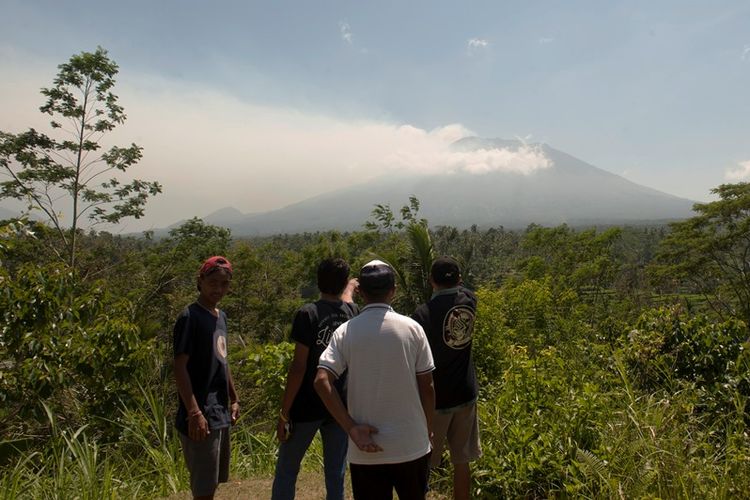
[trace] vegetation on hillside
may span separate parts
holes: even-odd
[[[188,487],[172,425],[175,397],[171,376],[171,325],[178,311],[195,297],[195,270],[206,255],[225,253],[235,265],[234,289],[223,304],[229,315],[232,342],[230,356],[245,411],[236,432],[234,475],[270,474],[275,460],[272,426],[292,349],[286,338],[294,309],[315,296],[314,264],[325,255],[342,255],[356,267],[375,256],[387,259],[399,268],[402,291],[394,307],[407,314],[423,296],[423,272],[429,255],[452,254],[461,259],[467,284],[478,289],[480,301],[474,348],[481,384],[480,406],[484,455],[475,465],[474,491],[478,497],[662,497],[667,498],[732,497],[749,490],[750,441],[747,434],[750,375],[747,325],[742,314],[716,310],[712,304],[718,298],[741,312],[740,294],[727,294],[733,281],[716,279],[714,288],[694,286],[694,276],[667,275],[668,266],[684,266],[672,253],[680,225],[673,229],[614,228],[603,230],[532,226],[523,231],[427,228],[413,205],[398,229],[382,224],[383,210],[376,210],[370,228],[359,232],[283,235],[257,240],[232,239],[228,231],[191,219],[161,240],[80,232],[80,257],[75,269],[44,250],[55,236],[43,225],[6,220],[0,237],[3,326],[0,347],[0,418],[4,422],[0,446],[0,489],[6,497],[156,497]],[[438,470],[435,486],[448,488],[449,473]],[[746,210],[734,223],[746,223]],[[307,467],[320,466],[314,455]]]
[[[236,239],[226,230],[192,218],[163,238],[128,237],[19,220],[0,222],[0,422],[0,498],[152,498],[187,489],[187,479],[172,422],[177,400],[171,373],[171,329],[177,313],[196,297],[195,276],[200,262],[211,254],[225,254],[234,264],[233,290],[221,305],[229,315],[231,364],[244,412],[234,432],[233,477],[272,474],[275,457],[273,427],[292,347],[286,340],[295,308],[316,296],[314,268],[326,256],[343,256],[356,268],[375,257],[387,260],[399,271],[399,290],[394,309],[408,315],[427,295],[425,272],[434,255],[452,254],[462,263],[466,284],[478,290],[479,305],[473,349],[481,386],[479,407],[484,455],[474,465],[473,490],[477,498],[738,498],[750,491],[748,309],[750,183],[718,186],[718,201],[696,206],[696,217],[664,228],[625,227],[597,229],[530,226],[525,230],[431,227],[419,215],[419,201],[413,198],[400,212],[379,205],[362,231],[283,235],[257,239]],[[59,259],[60,239],[77,242],[76,259]],[[434,476],[435,488],[449,490],[450,473],[440,468]],[[321,470],[320,450],[316,448],[306,462],[309,470]]]

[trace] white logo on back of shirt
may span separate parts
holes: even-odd
[[[317,332],[316,344],[325,347],[329,344],[333,333],[333,330],[328,326],[326,326]]]
[[[446,314],[443,326],[443,339],[446,345],[454,349],[464,349],[472,339],[474,320],[474,312],[470,307],[463,305],[459,305],[454,307]]]

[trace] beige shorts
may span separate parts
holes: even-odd
[[[450,459],[453,464],[461,464],[468,463],[481,456],[481,450],[476,409],[476,402],[456,409],[446,413],[435,412],[433,422],[433,440],[434,448],[431,458],[431,468],[440,465],[446,438],[450,454]]]

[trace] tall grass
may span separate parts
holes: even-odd
[[[5,470],[0,482],[1,499],[20,498],[34,498],[94,500],[98,499],[117,498],[122,483],[115,478],[116,463],[104,454],[102,447],[86,433],[86,425],[76,429],[59,429],[56,420],[48,406],[44,405],[50,426],[51,436],[41,451],[35,451],[21,457],[13,467]]]
[[[485,385],[480,392],[479,411],[483,456],[473,464],[473,493],[476,498],[584,498],[592,499],[657,498],[682,499],[704,498],[719,499],[750,498],[750,441],[745,420],[745,397],[736,392],[734,409],[721,416],[700,410],[701,389],[688,385],[669,385],[679,390],[638,391],[632,384],[625,366],[615,353],[611,358],[611,364],[602,366],[600,376],[591,370],[572,377],[570,372],[578,368],[569,357],[559,358],[559,351],[545,349],[537,359],[531,359],[525,350],[511,346],[497,355],[509,361],[500,380]],[[435,470],[432,485],[442,491],[450,491],[450,469]]]
[[[746,498],[750,497],[750,442],[745,421],[745,398],[737,392],[734,408],[720,418],[696,410],[700,395],[698,389],[685,386],[679,391],[639,392],[631,382],[625,364],[615,356],[610,367],[601,367],[613,377],[594,377],[591,372],[571,377],[572,364],[555,349],[543,350],[538,358],[531,358],[525,350],[512,346],[497,353],[507,361],[501,379],[483,386],[478,409],[484,454],[474,465],[474,496],[478,498]],[[125,407],[107,423],[117,430],[118,440],[106,441],[95,431],[100,425],[86,425],[76,428],[61,428],[55,415],[46,407],[49,430],[47,439],[0,469],[0,500],[24,498],[69,499],[161,498],[189,488],[187,475],[169,409],[173,396],[156,388],[144,387],[138,404]],[[271,422],[257,421],[235,427],[232,434],[232,478],[271,477],[275,466],[277,446]],[[316,437],[302,467],[309,471],[322,471],[322,445]],[[451,491],[450,467],[434,471],[431,487],[440,491]]]
[[[238,477],[273,476],[276,463],[278,444],[274,433],[265,431],[254,431],[249,428],[235,428],[232,434],[232,456],[231,461],[233,473]],[[306,453],[300,469],[308,471],[323,471],[323,456],[322,441],[317,433]]]
[[[0,499],[33,498],[94,500],[122,498],[153,498],[184,489],[187,485],[187,477],[178,460],[180,450],[178,442],[169,430],[164,403],[153,392],[143,389],[143,404],[134,408],[123,408],[118,420],[109,422],[120,427],[121,440],[114,442],[99,442],[100,437],[85,425],[75,429],[61,429],[53,412],[45,405],[50,429],[49,436],[35,451],[21,456],[13,466],[3,469],[0,478]]]
[[[41,458],[39,452],[32,452],[22,456],[14,466],[3,471],[3,475],[0,478],[0,500],[13,500],[17,498],[22,498],[22,494],[29,489],[29,485],[37,480],[37,475],[28,473],[35,468],[35,462]]]
[[[120,409],[120,413],[107,422],[119,431],[119,441],[105,442],[86,425],[75,429],[61,429],[53,412],[45,405],[49,426],[49,436],[32,451],[19,454],[16,462],[0,469],[0,500],[11,500],[29,498],[94,500],[124,498],[162,498],[171,494],[189,489],[189,478],[185,467],[178,436],[173,427],[168,402],[173,396],[163,394],[152,388],[142,387],[140,404]],[[274,434],[239,425],[232,431],[232,477],[271,476],[275,467],[277,444]],[[322,466],[322,448],[318,438],[311,445],[304,467],[308,470],[320,470]]]
[[[139,406],[123,409],[120,421],[116,423],[122,428],[121,439],[117,456],[131,464],[135,464],[131,471],[131,484],[141,484],[153,494],[165,495],[185,489],[189,484],[187,473],[181,461],[181,450],[178,436],[173,430],[167,410],[168,406],[163,395],[159,395],[154,391],[141,387],[142,401]]]
[[[750,474],[746,473],[750,462],[750,445],[744,421],[744,402],[738,393],[735,409],[721,418],[695,411],[699,395],[697,391],[688,387],[672,393],[663,391],[639,395],[633,391],[622,362],[615,360],[615,365],[622,381],[622,389],[613,400],[613,411],[609,421],[600,423],[601,442],[595,454],[604,466],[595,470],[600,480],[596,482],[589,481],[584,489],[593,496],[637,498],[654,495],[663,498],[747,498],[750,493]],[[592,474],[584,474],[588,480]]]

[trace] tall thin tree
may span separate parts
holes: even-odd
[[[0,198],[13,198],[26,202],[28,211],[39,210],[62,242],[63,250],[55,252],[72,267],[76,265],[77,236],[85,217],[93,225],[103,223],[116,223],[125,217],[141,218],[147,198],[161,192],[161,185],[157,182],[138,180],[122,183],[115,174],[125,172],[142,158],[142,148],[134,144],[124,147],[113,146],[102,152],[102,138],[127,119],[123,107],[118,104],[118,98],[112,91],[118,71],[118,65],[108,57],[106,50],[100,47],[94,52],[82,52],[61,65],[52,86],[41,90],[47,101],[39,110],[53,117],[50,124],[57,137],[48,136],[33,129],[17,134],[0,131],[0,169],[7,179],[0,183]]]

